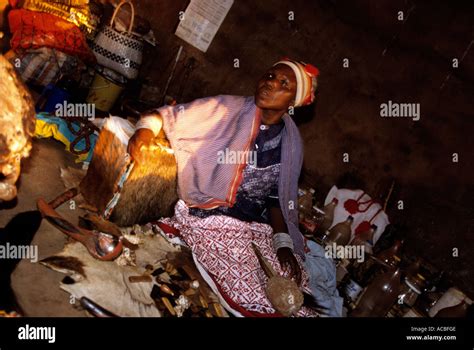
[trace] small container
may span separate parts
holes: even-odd
[[[406,277],[402,286],[399,296],[398,295],[399,300],[402,300],[404,304],[408,306],[413,307],[418,297],[422,292],[424,281],[424,277],[419,274],[415,275],[417,276],[411,277]]]
[[[472,300],[467,297],[462,291],[455,287],[452,287],[447,290],[431,309],[429,311],[429,317],[433,317],[442,309],[447,308],[458,305],[464,300],[468,305],[472,304]]]
[[[93,81],[90,87],[86,102],[89,103],[94,104],[96,109],[107,113],[113,106],[125,87],[127,80],[116,72],[106,68],[102,68],[97,70]]]

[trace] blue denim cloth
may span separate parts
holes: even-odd
[[[318,244],[312,241],[308,241],[307,245],[310,250],[306,255],[305,263],[305,268],[309,276],[309,286],[317,303],[328,310],[325,315],[332,317],[342,317],[342,312],[343,300],[340,296],[336,288],[336,270],[334,261],[330,258],[326,258],[324,248]]]

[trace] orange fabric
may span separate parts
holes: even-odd
[[[23,49],[36,49],[42,47],[47,47],[59,50],[67,54],[74,55],[88,62],[95,62],[95,58],[88,46],[84,35],[77,26],[53,15],[49,14],[30,11],[23,9],[12,9],[8,15],[10,29],[13,34],[11,41],[11,45],[14,50]]]

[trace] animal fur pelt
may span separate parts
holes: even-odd
[[[177,165],[173,154],[168,151],[170,146],[166,138],[162,135],[155,140],[157,146],[143,152],[143,163],[135,163],[131,172],[120,193],[120,197],[109,219],[116,224],[123,227],[150,222],[159,218],[173,215],[174,206],[178,198],[176,189]],[[86,176],[80,184],[80,191],[88,203],[96,208],[99,214],[103,214],[108,203],[118,190],[118,182],[129,164],[130,160],[127,156],[126,146],[110,131],[105,126],[101,132],[95,147],[93,157]]]
[[[135,251],[124,248],[124,252],[113,262],[101,261],[93,258],[81,243],[75,242],[69,242],[59,254],[43,259],[40,263],[54,270],[67,275],[60,284],[60,288],[71,294],[77,301],[84,297],[93,301],[113,314],[123,317],[161,317],[159,297],[154,293],[158,285],[163,285],[163,278],[171,280],[174,275],[174,271],[182,270],[192,279],[193,283],[198,282],[195,292],[187,294],[190,290],[184,279],[178,279],[176,283],[182,283],[186,286],[179,293],[175,288],[174,301],[187,299],[190,304],[179,311],[179,305],[174,306],[174,316],[185,316],[184,311],[190,311],[199,316],[205,311],[219,317],[228,317],[227,312],[220,306],[218,297],[207,284],[194,264],[190,249],[185,246],[172,244],[156,226],[152,229],[136,225],[132,228],[125,228],[121,230],[125,238],[139,246]],[[155,273],[161,270],[167,273]]]
[[[32,145],[31,140],[35,127],[35,115],[34,104],[30,94],[26,87],[16,73],[14,68],[7,60],[4,56],[0,54],[0,202],[13,200],[17,194],[16,183],[20,175],[21,168],[20,167],[21,158],[29,156]]]
[[[106,262],[95,259],[90,255],[83,245],[75,241],[66,244],[62,252],[54,256],[43,259],[40,263],[54,270],[70,276],[61,282],[60,287],[78,300],[82,297],[87,297],[111,312],[122,317],[160,317],[161,315],[150,295],[154,282],[138,283],[129,283],[129,277],[143,274],[147,265],[155,266],[161,260],[165,259],[167,254],[180,252],[181,248],[173,245],[160,235],[139,233],[133,236],[140,246],[134,253],[134,258],[130,260],[130,252],[125,251],[123,255],[116,262]]]

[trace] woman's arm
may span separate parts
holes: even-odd
[[[131,156],[133,160],[138,162],[142,162],[141,153],[142,148],[148,148],[153,143],[153,139],[162,131],[162,119],[161,115],[157,112],[154,111],[143,115],[136,125],[136,130],[134,134],[130,139],[128,145],[128,152]]]
[[[290,268],[290,276],[296,279],[297,284],[301,284],[301,270],[291,248],[286,247],[282,247],[277,249],[276,253],[282,267],[284,269]],[[288,231],[287,226],[285,222],[283,214],[280,207],[274,206],[269,206],[269,213],[270,223],[273,229],[274,234],[279,233],[287,233]]]

